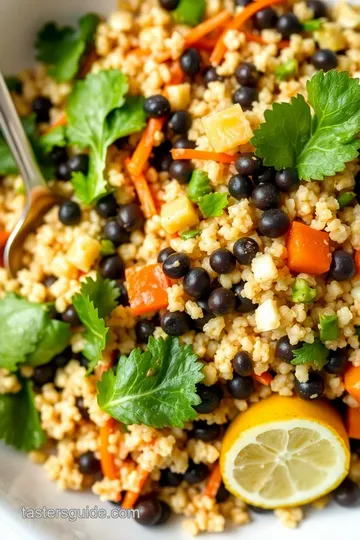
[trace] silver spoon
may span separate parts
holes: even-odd
[[[24,181],[26,192],[26,203],[22,216],[10,235],[5,248],[4,257],[4,262],[11,275],[15,276],[22,265],[23,246],[26,235],[37,227],[46,211],[59,202],[60,197],[50,191],[37,164],[31,147],[25,133],[2,74],[0,72],[0,126]]]

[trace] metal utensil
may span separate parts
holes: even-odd
[[[12,277],[21,268],[23,245],[26,235],[40,223],[43,216],[53,205],[59,202],[60,197],[50,191],[37,164],[31,147],[19,118],[3,77],[0,72],[0,126],[24,181],[26,192],[26,203],[22,216],[12,232],[7,242],[4,254],[4,262]]]

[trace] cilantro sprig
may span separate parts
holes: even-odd
[[[49,22],[42,27],[37,36],[35,44],[36,52],[36,59],[48,65],[49,66],[48,73],[58,82],[68,82],[77,74],[82,56],[94,40],[94,35],[99,22],[99,17],[94,14],[87,14],[79,19],[79,27],[76,29],[68,26],[60,28],[53,22]]]
[[[307,84],[308,101],[315,113],[312,117],[310,107],[301,95],[292,98],[291,103],[275,103],[272,109],[265,112],[265,122],[257,129],[251,142],[255,147],[257,156],[263,158],[265,166],[273,166],[278,170],[289,167],[297,170],[300,180],[323,180],[325,176],[331,176],[343,170],[346,163],[357,158],[360,143],[357,135],[360,130],[360,86],[357,79],[352,79],[348,73],[331,70],[326,73],[318,71]]]
[[[0,366],[11,371],[16,371],[19,365],[25,363],[34,367],[48,363],[52,358],[64,350],[69,343],[70,335],[69,324],[50,318],[48,305],[32,303],[11,293],[0,300]]]
[[[77,196],[84,204],[90,204],[106,193],[107,189],[107,183],[104,174],[107,151],[108,147],[117,139],[141,130],[144,126],[146,119],[143,107],[143,98],[139,96],[125,97],[129,88],[126,76],[118,70],[109,70],[87,75],[84,81],[78,81],[68,99],[67,110],[68,127],[67,133],[70,143],[90,150],[90,158],[89,171],[87,176],[79,172],[72,175],[72,182]]]
[[[225,193],[212,192],[209,176],[205,171],[195,170],[192,174],[187,190],[188,198],[193,202],[197,203],[200,210],[204,218],[215,217],[220,217],[223,211],[228,205],[228,199]]]
[[[12,394],[0,395],[0,438],[4,443],[12,446],[20,450],[29,451],[37,449],[46,441],[46,437],[41,427],[39,415],[34,402],[34,395],[31,381],[25,380],[22,383],[22,388],[17,394]]]
[[[79,293],[75,294],[72,300],[75,309],[82,323],[85,327],[85,335],[86,343],[83,352],[84,356],[89,360],[89,364],[87,374],[91,373],[101,358],[101,353],[106,347],[109,330],[105,322],[105,318],[117,305],[116,300],[120,294],[115,282],[105,279],[98,275],[96,280],[88,278],[83,282]]]
[[[186,24],[191,26],[195,26],[200,23],[203,19],[205,15],[206,7],[206,0],[180,0],[180,1],[177,7],[172,13],[173,18],[176,23],[181,24]]]
[[[320,370],[326,365],[328,357],[329,352],[327,348],[321,343],[320,339],[316,338],[313,343],[305,343],[298,349],[294,350],[294,359],[290,362],[294,365],[311,364],[315,369]]]
[[[203,380],[202,365],[190,345],[180,345],[178,338],[156,339],[150,336],[147,349],[144,353],[139,349],[134,349],[129,356],[121,356],[115,373],[113,369],[104,372],[101,381],[97,384],[98,392],[97,400],[100,408],[114,418],[126,424],[142,424],[158,428],[168,426],[183,427],[184,422],[196,418],[197,414],[193,407],[200,403],[200,399],[196,392],[196,384]]]

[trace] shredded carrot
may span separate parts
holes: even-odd
[[[210,61],[213,66],[218,66],[221,62],[224,56],[227,49],[224,40],[225,35],[228,30],[232,29],[239,30],[245,22],[251,18],[254,14],[264,8],[275,4],[280,3],[284,0],[258,0],[252,3],[245,7],[243,11],[235,16],[230,22],[220,37],[215,47],[211,56]]]
[[[270,43],[265,42],[261,35],[252,33],[252,32],[246,30],[242,30],[242,31],[245,35],[247,41],[255,42],[261,44],[265,45]],[[274,44],[280,49],[286,48],[290,45],[288,40],[283,40]]]
[[[202,38],[199,40],[194,44],[194,48],[201,50],[203,50],[212,51],[216,45],[218,39],[214,38],[210,38],[204,37],[206,38]]]
[[[181,68],[180,63],[181,62],[178,61],[174,62],[170,69],[171,75],[171,79],[169,83],[169,85],[177,85],[183,83],[185,79],[185,75]]]
[[[307,273],[311,275],[320,275],[328,271],[330,267],[331,260],[329,236],[327,232],[317,230],[300,222],[294,221],[291,226],[287,242],[288,260],[288,266],[290,271],[300,273]]]
[[[57,120],[46,129],[46,133],[48,133],[59,127],[67,125],[67,119],[66,114],[65,112],[61,114]]]
[[[360,408],[356,408],[348,407],[346,413],[346,423],[348,436],[352,439],[360,439]]]
[[[220,464],[217,462],[212,470],[208,481],[204,490],[203,495],[204,495],[213,499],[215,498],[218,491],[220,487],[222,480],[222,478],[220,468]]]
[[[125,496],[122,505],[122,509],[132,509],[135,505],[147,480],[149,476],[149,472],[143,469],[138,464],[137,471],[138,475],[139,473],[139,478],[138,491],[134,492],[135,491],[128,491]]]
[[[180,159],[189,160],[195,159],[202,160],[209,160],[214,161],[220,163],[231,163],[235,162],[237,156],[224,153],[220,153],[209,151],[205,151],[189,149],[172,149],[171,153],[174,160],[182,160]]]
[[[270,372],[265,372],[260,375],[253,374],[252,376],[254,380],[266,386],[270,386],[271,382],[273,379],[273,378]]]
[[[156,206],[151,192],[147,181],[144,174],[137,176],[132,175],[129,170],[130,177],[132,182],[134,186],[138,197],[145,217],[148,219],[152,217],[157,214]],[[129,168],[130,159],[125,159],[125,165]]]
[[[185,43],[188,48],[210,33],[216,30],[221,26],[225,25],[231,18],[231,14],[226,10],[225,10],[212,17],[203,22],[191,30],[185,37]]]
[[[125,270],[125,278],[128,291],[129,301],[133,315],[141,315],[153,311],[157,311],[168,306],[168,298],[166,290],[170,285],[170,281],[163,272],[161,264],[151,264],[143,266],[134,266],[130,267]]]
[[[360,366],[351,365],[345,373],[344,378],[344,385],[346,390],[356,401],[360,402]]]
[[[147,126],[143,133],[139,143],[130,161],[128,166],[130,173],[136,177],[140,176],[143,172],[146,165],[150,157],[154,144],[155,140],[155,136],[157,132],[161,131],[165,123],[165,118],[150,118]]]
[[[129,52],[128,50],[127,56],[131,56],[132,55],[141,57],[142,56],[150,55],[151,53],[151,51],[144,49],[140,49],[142,48],[138,47],[133,49],[132,48]]]
[[[356,251],[355,254],[354,259],[355,263],[356,275],[360,275],[360,251]]]
[[[0,267],[3,267],[4,265],[4,252],[7,241],[10,235],[11,234],[6,231],[4,231],[0,230]]]

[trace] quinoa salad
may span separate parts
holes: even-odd
[[[250,523],[254,513],[273,512],[285,527],[297,528],[310,506],[323,510],[330,502],[359,511],[360,493],[360,166],[360,8],[341,2],[332,7],[319,0],[128,0],[107,18],[85,13],[74,26],[63,27],[52,21],[42,26],[35,39],[36,67],[5,79],[40,167],[51,189],[63,197],[24,242],[22,268],[12,276],[2,262],[6,241],[21,215],[26,199],[24,184],[3,136],[0,142],[0,440],[28,455],[61,490],[91,491],[102,500],[126,509],[136,509],[138,526],[160,527],[176,514],[189,534],[223,531]]]

